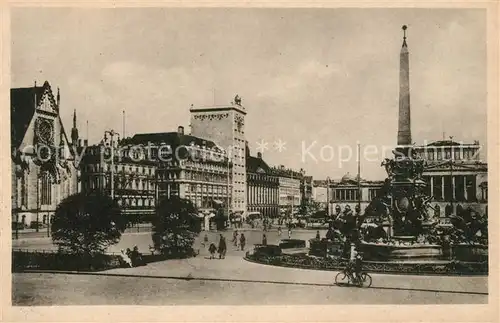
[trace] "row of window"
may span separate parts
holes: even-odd
[[[428,149],[421,151],[416,152],[417,156],[423,159],[434,160],[448,160],[452,159],[452,155],[454,160],[473,160],[478,159],[477,149],[464,149],[459,148],[453,149],[447,148],[448,149]]]
[[[186,172],[184,175],[185,179],[195,181],[202,181],[214,183],[227,183],[228,179],[227,174],[217,174],[201,172]],[[229,178],[230,182],[231,178]]]
[[[278,190],[266,187],[261,187],[249,186],[247,193],[248,204],[274,204],[278,203]]]
[[[202,184],[185,184],[185,186],[186,192],[205,193],[209,193],[226,194],[227,192],[227,187],[225,186],[202,185],[200,185]]]
[[[120,199],[120,197],[117,201],[118,205],[125,208],[128,207],[142,207],[140,206],[149,207],[154,207],[155,203],[153,198],[124,198]]]
[[[134,166],[123,164],[114,165],[114,171],[117,172],[131,172],[129,173],[135,172],[135,174],[154,175],[154,167],[140,166]],[[82,166],[82,171],[87,172],[107,172],[111,171],[111,164],[103,164],[105,165],[97,164],[88,164]]]

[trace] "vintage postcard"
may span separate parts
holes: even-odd
[[[3,89],[2,130],[3,159],[3,252],[10,261],[3,265],[5,321],[175,321],[196,320],[227,321],[492,321],[497,317],[498,215],[498,63],[497,6],[484,3],[446,3],[426,6],[324,3],[263,4],[254,7],[237,4],[130,3],[30,4],[12,2],[2,15]]]

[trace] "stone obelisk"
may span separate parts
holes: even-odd
[[[398,138],[397,142],[398,146],[407,146],[412,144],[411,133],[410,99],[409,72],[409,54],[406,39],[406,31],[407,27],[405,24],[402,28],[404,33],[403,42],[400,54],[400,68],[399,81],[400,85],[399,94],[399,110],[398,133]]]

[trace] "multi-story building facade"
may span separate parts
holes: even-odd
[[[328,189],[326,181],[320,180],[315,180],[313,181],[312,192],[312,200],[315,202],[320,203],[322,207],[327,208],[328,204]]]
[[[313,193],[313,177],[311,176],[302,176],[301,183],[300,182],[301,198],[301,204],[304,205],[308,205],[314,200],[312,199]]]
[[[132,145],[142,152],[156,164],[157,198],[168,198],[174,195],[191,200],[200,211],[213,211],[215,207],[223,206],[226,210],[231,203],[231,185],[232,165],[227,156],[227,152],[211,141],[184,134],[184,127],[179,127],[177,132],[137,134],[128,140],[128,144]]]
[[[282,164],[278,167],[273,167],[271,171],[274,175],[278,177],[279,187],[278,191],[279,199],[280,215],[284,215],[288,212],[293,212],[290,214],[296,214],[299,210],[301,203],[301,180],[305,173],[285,168]]]
[[[353,211],[356,205],[360,204],[362,212],[377,195],[384,182],[382,181],[370,181],[362,179],[358,182],[357,177],[353,177],[348,173],[339,180],[328,181],[329,185],[327,185],[330,204],[329,206],[330,214],[332,214],[337,205],[344,209],[348,204]]]
[[[487,170],[487,163],[482,161],[480,152],[481,146],[476,142],[472,144],[463,144],[446,140],[434,142],[425,146],[416,146],[412,148],[413,157],[426,160],[423,178],[427,183],[427,195],[432,196],[431,205],[441,217],[445,218],[452,214],[457,214],[462,209],[472,208],[481,214],[487,214],[488,189]],[[349,205],[353,208],[358,202],[359,194],[357,179],[347,174],[339,181],[331,181],[329,188],[331,202],[342,206]],[[362,179],[360,183],[361,191],[361,209],[363,210],[376,195],[384,181],[366,181]]]
[[[462,209],[470,207],[482,214],[487,213],[487,174],[488,170],[486,162],[482,161],[481,157],[481,145],[477,142],[470,144],[465,144],[454,142],[450,140],[444,140],[431,143],[425,146],[421,146],[413,147],[414,157],[426,160],[426,166],[423,174],[423,178],[427,183],[427,194],[433,197],[432,203],[434,207],[440,209],[440,216],[445,217],[451,214],[455,214]]]
[[[26,225],[36,222],[37,227],[41,224],[48,224],[57,206],[62,200],[78,191],[78,172],[75,162],[73,146],[66,133],[60,115],[61,102],[59,88],[55,97],[49,83],[46,81],[43,85],[24,88],[14,88],[10,90],[11,108],[11,155],[12,221]],[[72,133],[74,139],[79,140],[77,131]]]
[[[109,138],[96,145],[80,147],[79,151],[83,151],[82,158],[80,165],[81,175],[81,188],[83,193],[90,194],[94,192],[98,192],[110,195],[115,199],[120,207],[122,214],[127,216],[134,220],[145,220],[154,213],[156,201],[156,163],[141,156],[137,150],[133,149],[124,140],[120,142],[114,141],[112,144]],[[111,162],[111,150],[113,147],[113,162]]]
[[[260,151],[256,157],[251,156],[247,146],[246,166],[247,176],[247,208],[248,212],[260,212],[265,217],[279,217],[279,178],[273,174],[271,169],[262,158]]]
[[[242,106],[240,96],[236,96],[234,102],[229,105],[202,107],[197,107],[191,106],[191,135],[211,141],[218,145],[225,151],[229,152],[230,161],[232,165],[231,170],[231,194],[232,198],[231,208],[233,212],[237,212],[243,214],[247,209],[247,205],[246,201],[247,195],[246,171],[245,134],[245,123],[246,109]]]

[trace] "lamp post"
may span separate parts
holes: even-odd
[[[326,178],[327,190],[326,198],[327,208],[327,217],[330,217],[330,185],[330,177],[328,177]]]
[[[47,237],[50,237],[50,231],[49,233],[50,227],[50,213],[51,212],[47,211]],[[49,190],[52,190],[52,181],[50,177],[49,178]],[[52,199],[52,195],[50,195],[51,197]]]
[[[104,139],[106,142],[108,133],[110,137],[111,158],[111,168],[110,172],[111,176],[110,182],[111,188],[110,192],[112,200],[113,198],[114,200],[114,136],[118,136],[119,139],[119,133],[118,133],[113,130],[106,130],[104,134]]]
[[[454,212],[454,206],[453,202],[454,198],[454,194],[453,175],[453,162],[454,154],[452,142],[453,142],[453,136],[450,136],[450,155],[451,153],[450,160],[450,180],[451,194],[450,198],[451,214],[452,216]]]
[[[360,151],[360,144],[357,145],[358,151],[358,166],[357,183],[358,195],[358,199],[357,204],[360,211],[359,211],[361,214],[361,184],[360,169],[361,171],[360,164],[360,158],[361,160]]]
[[[36,232],[39,232],[39,218],[40,204],[41,206],[40,199],[40,178],[38,174],[37,177],[37,202],[36,219]]]
[[[226,185],[227,199],[227,216],[229,220],[230,214],[230,195],[229,191],[230,185],[230,166],[231,158],[230,153],[232,153],[233,152],[228,152],[227,157],[227,181]]]
[[[16,217],[15,230],[15,236],[16,240],[19,239],[19,215],[18,211],[19,212],[17,208],[15,210]]]

